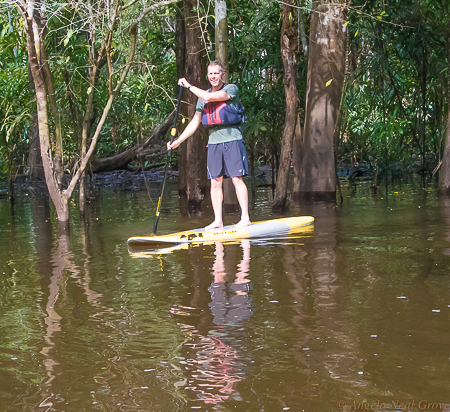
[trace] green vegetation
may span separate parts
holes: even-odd
[[[339,160],[347,164],[362,163],[385,170],[414,165],[430,171],[442,158],[448,112],[448,72],[449,6],[442,0],[429,0],[412,3],[406,0],[365,2],[358,0],[344,5],[347,9],[348,23],[344,25],[349,29],[346,59],[346,79],[339,124]],[[281,7],[276,0],[228,0],[228,11],[230,80],[238,85],[248,118],[245,128],[252,164],[278,164],[285,113],[283,70],[280,47]],[[173,109],[176,92],[176,21],[178,3],[171,3],[155,9],[139,23],[137,48],[132,67],[120,92],[116,97],[100,134],[95,153],[98,158],[122,152],[148,137],[156,125],[162,122]],[[90,37],[86,33],[86,17],[79,13],[75,3],[62,4],[50,1],[48,9],[57,10],[48,21],[45,45],[55,83],[55,95],[61,122],[64,153],[63,164],[69,169],[79,158],[83,117],[91,90],[87,70]],[[36,98],[31,92],[23,17],[12,3],[1,1],[0,25],[0,176],[12,178],[15,173],[27,173],[31,124],[36,112]],[[109,53],[116,83],[129,54],[130,40],[127,31],[142,10],[134,3],[116,25]],[[206,50],[210,58],[214,58],[214,1],[205,0],[197,11],[202,22]],[[109,96],[108,70],[104,67],[95,86],[91,134],[98,123]],[[303,125],[304,118],[308,58],[299,41],[297,63],[298,73],[297,86],[300,102],[300,117]],[[303,11],[293,10],[292,17],[302,24],[309,34],[311,2],[298,0],[297,4]],[[94,41],[101,42],[101,35]],[[52,133],[52,145],[56,144]]]

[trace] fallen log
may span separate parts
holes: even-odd
[[[166,120],[155,128],[151,136],[141,143],[139,143],[123,152],[109,157],[99,159],[97,158],[91,160],[91,166],[90,168],[92,173],[107,172],[121,169],[125,169],[130,162],[141,157],[155,153],[164,153],[163,149],[165,145],[163,139],[164,137],[171,127],[175,116],[175,110],[165,119]]]

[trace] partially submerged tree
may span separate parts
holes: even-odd
[[[187,194],[188,208],[198,210],[203,200],[207,183],[206,170],[206,151],[207,137],[204,128],[200,127],[193,135],[180,146],[180,158],[179,169],[180,173],[179,190],[181,194]],[[180,77],[185,77],[189,83],[193,84],[203,89],[208,88],[208,83],[206,79],[206,63],[207,59],[205,46],[202,40],[202,34],[199,17],[197,11],[197,1],[191,0],[182,0],[184,23],[184,35],[185,43],[177,45],[177,50],[186,54],[176,57],[185,63],[184,74]],[[185,92],[182,99],[185,103],[182,107],[182,113],[190,119],[194,116],[197,98],[193,93]]]
[[[69,218],[68,201],[87,166],[115,97],[119,94],[133,63],[136,49],[138,24],[146,15],[156,8],[175,2],[175,0],[167,0],[155,3],[138,11],[133,0],[124,5],[121,1],[117,0],[96,3],[76,1],[65,3],[50,1],[17,0],[15,3],[22,17],[27,39],[27,49],[30,68],[35,87],[41,153],[47,186],[60,222],[67,222]],[[88,82],[87,99],[81,130],[81,141],[79,158],[67,187],[63,187],[63,139],[60,112],[56,99],[53,68],[49,63],[47,52],[47,40],[51,38],[49,27],[52,23],[66,31],[65,38],[61,39],[66,45],[77,30],[87,38],[88,56],[86,77]],[[103,66],[107,66],[108,97],[94,131],[89,133],[93,122],[94,97],[99,79],[100,71]],[[119,26],[126,21],[129,25],[128,31],[129,39],[127,45],[129,51],[128,58],[112,61],[114,38],[120,33]],[[81,183],[80,194],[81,209],[84,202],[84,187]],[[124,17],[131,9],[134,17],[130,20]],[[61,27],[61,22],[68,22],[67,26]],[[78,21],[76,26],[69,22]]]
[[[294,188],[294,196],[308,200],[335,199],[336,193],[336,182],[334,148],[333,136],[341,99],[342,88],[344,80],[345,22],[345,4],[343,0],[332,4],[325,1],[317,1],[313,3],[311,21],[306,106],[301,165],[296,165],[300,170],[299,177]]]
[[[286,0],[283,6],[282,15],[281,46],[281,51],[284,68],[284,82],[286,101],[286,110],[285,121],[281,146],[280,164],[273,205],[273,210],[282,210],[286,208],[287,189],[288,185],[293,145],[294,140],[299,140],[301,137],[301,130],[299,112],[299,98],[296,84],[297,74],[296,54],[298,42],[295,14],[294,4],[294,0]]]

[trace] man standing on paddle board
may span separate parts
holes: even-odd
[[[223,199],[223,191],[222,186],[224,177],[231,177],[235,188],[237,197],[241,210],[241,219],[235,226],[247,226],[251,224],[248,211],[248,191],[243,176],[248,174],[248,164],[240,124],[243,111],[239,98],[239,92],[237,86],[233,84],[225,84],[222,80],[222,75],[226,72],[222,62],[215,60],[210,62],[207,72],[209,81],[212,87],[208,90],[204,90],[188,83],[185,78],[179,79],[178,84],[194,93],[198,98],[195,115],[183,132],[172,144],[167,144],[167,150],[174,149],[193,134],[202,123],[209,131],[207,166],[207,175],[211,182],[211,199],[215,217],[214,221],[204,229],[213,229],[223,227],[222,207]]]

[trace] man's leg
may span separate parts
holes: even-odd
[[[211,200],[215,218],[213,222],[209,225],[204,228],[209,229],[222,228],[223,226],[222,208],[223,198],[222,184],[223,182],[223,176],[216,179],[211,179]]]
[[[236,192],[237,197],[241,210],[241,220],[235,226],[247,226],[251,224],[249,216],[248,205],[248,192],[247,187],[244,181],[242,176],[236,176],[231,178],[232,179]]]

